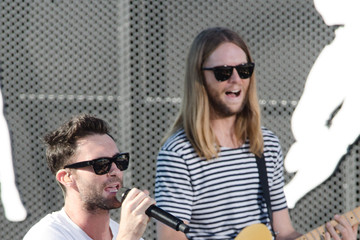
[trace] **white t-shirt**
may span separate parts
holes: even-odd
[[[48,215],[43,218],[30,229],[24,237],[23,240],[36,240],[40,239],[55,240],[92,240],[84,231],[69,218],[63,209],[59,210],[61,211],[54,212]],[[110,218],[110,227],[113,236],[113,240],[115,240],[118,233],[119,224]]]

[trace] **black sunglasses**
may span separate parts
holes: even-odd
[[[216,79],[221,82],[224,81],[228,80],[232,75],[234,67],[237,70],[238,74],[241,79],[245,79],[250,78],[254,70],[255,64],[256,63],[244,63],[246,64],[242,64],[235,66],[227,66],[227,65],[208,68],[202,68],[202,70],[212,70],[214,73]]]
[[[112,163],[114,162],[119,170],[123,171],[127,169],[129,164],[129,157],[130,159],[129,153],[121,153],[117,154],[113,157],[102,157],[97,159],[86,161],[76,163],[64,166],[64,168],[80,168],[88,166],[92,166],[94,170],[95,174],[100,175],[106,174],[110,171]]]

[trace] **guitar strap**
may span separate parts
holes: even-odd
[[[272,230],[272,234],[274,237],[274,239],[276,239],[276,235],[274,231],[273,225],[273,221],[271,205],[270,198],[269,188],[267,174],[266,166],[264,156],[258,157],[259,156],[255,155],[258,169],[259,172],[260,184],[263,190],[263,196],[265,200],[267,208],[271,226]]]

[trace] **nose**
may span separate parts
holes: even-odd
[[[238,81],[241,80],[241,79],[236,69],[234,67],[232,70],[232,74],[229,79],[228,81],[230,82],[234,81]]]
[[[121,172],[120,169],[119,170],[114,162],[111,163],[111,168],[109,172],[110,177],[111,176],[113,176],[117,175],[122,174],[122,170]]]

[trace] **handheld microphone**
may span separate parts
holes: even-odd
[[[167,212],[163,210],[155,205],[151,205],[145,212],[149,217],[152,217],[163,223],[176,230],[177,231],[181,231],[185,233],[189,232],[189,226],[185,224],[182,220],[179,219]],[[122,203],[131,189],[125,188],[120,188],[116,194],[116,198]]]

